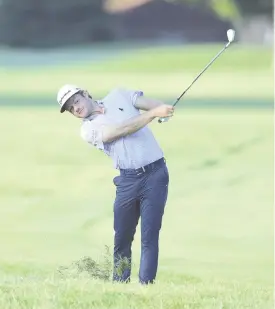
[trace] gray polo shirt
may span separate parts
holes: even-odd
[[[102,143],[102,126],[110,124],[118,124],[128,119],[139,115],[140,111],[135,106],[135,102],[138,96],[142,96],[144,92],[118,88],[113,90],[104,98],[98,102],[104,109],[104,113],[102,114],[92,116],[84,119],[81,128],[81,137],[87,142],[98,149],[102,151],[107,155],[112,158],[115,169],[138,168],[144,166],[157,160],[163,157],[163,153],[159,145],[155,139],[150,129],[146,126],[136,132],[109,143]]]

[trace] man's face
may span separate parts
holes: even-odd
[[[79,118],[85,118],[89,116],[91,114],[92,110],[92,100],[93,99],[89,98],[88,94],[84,93],[83,95],[79,93],[77,93],[69,99],[69,100],[66,104],[66,110],[68,111],[76,117]]]

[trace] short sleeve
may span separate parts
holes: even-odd
[[[87,142],[91,144],[100,150],[104,150],[104,144],[102,140],[102,124],[92,121],[84,121],[81,128],[81,137]]]
[[[143,91],[132,91],[131,98],[132,103],[134,107],[136,107],[135,104],[138,97],[143,96]]]
[[[136,108],[135,104],[136,102],[137,98],[144,95],[143,91],[139,90],[123,89],[119,88],[118,91],[124,95],[124,96],[127,100],[127,101],[131,102],[134,107]]]

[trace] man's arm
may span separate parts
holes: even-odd
[[[140,110],[149,111],[155,108],[164,104],[162,101],[156,99],[150,98],[143,96],[139,96],[136,100],[134,106]]]
[[[169,105],[161,105],[139,115],[129,119],[121,123],[116,125],[104,126],[102,132],[102,140],[105,144],[113,141],[119,138],[133,133],[139,130],[151,122],[154,118],[159,117],[168,117],[173,115],[174,108]]]

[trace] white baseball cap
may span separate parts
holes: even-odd
[[[65,110],[65,105],[69,98],[70,98],[75,94],[83,89],[75,85],[69,84],[64,84],[59,90],[57,96],[57,102],[59,103],[60,107],[60,111],[62,114]]]

